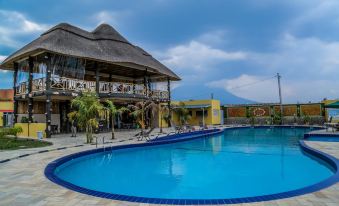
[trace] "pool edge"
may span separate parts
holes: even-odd
[[[332,166],[336,172],[331,176],[322,181],[312,185],[302,188],[285,192],[267,195],[240,198],[218,199],[172,199],[150,198],[122,195],[96,191],[77,186],[61,179],[54,175],[55,169],[60,165],[68,161],[82,156],[110,150],[114,150],[149,146],[166,144],[191,140],[198,138],[216,135],[221,133],[225,130],[232,129],[250,128],[250,126],[243,126],[239,127],[233,127],[221,129],[215,129],[205,133],[198,134],[186,133],[187,138],[183,138],[150,142],[134,144],[121,145],[113,146],[109,148],[101,148],[88,150],[75,153],[62,157],[51,162],[47,165],[44,171],[45,176],[51,181],[68,189],[81,193],[97,197],[115,200],[133,202],[155,204],[184,205],[203,204],[203,205],[220,204],[231,204],[244,203],[268,201],[289,198],[315,192],[333,185],[339,181],[339,163],[338,159],[326,153],[308,146],[303,139],[299,141],[300,148],[307,153],[321,159]],[[272,126],[254,126],[254,128],[272,128]],[[273,126],[276,127],[299,127],[297,126]]]

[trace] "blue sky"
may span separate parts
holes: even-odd
[[[270,0],[174,0],[108,1],[72,0],[44,1],[0,0],[0,61],[16,50],[37,37],[44,31],[52,26],[61,22],[67,22],[91,31],[99,24],[104,22],[112,25],[131,42],[142,47],[182,77],[183,81],[174,84],[173,95],[175,99],[196,99],[209,98],[211,92],[224,103],[265,102],[278,102],[277,81],[273,77],[278,71],[282,76],[283,101],[291,103],[296,102],[320,101],[324,98],[339,98],[339,25],[339,1],[333,0],[286,0],[282,1]],[[11,72],[0,72],[0,88],[11,87],[12,76]]]

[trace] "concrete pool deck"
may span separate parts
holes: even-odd
[[[0,152],[0,159],[6,159],[2,156],[13,158],[19,155],[31,153],[31,155],[16,159],[0,164],[0,205],[13,205],[17,206],[24,205],[92,205],[126,205],[137,206],[135,205],[145,206],[151,204],[124,202],[94,197],[69,190],[58,185],[48,180],[44,175],[44,170],[47,164],[52,161],[63,156],[77,152],[95,148],[95,145],[86,145],[79,147],[72,147],[78,144],[83,144],[84,137],[79,136],[77,140],[69,140],[71,137],[60,137],[50,139],[55,145],[47,147],[12,151]],[[339,205],[339,183],[317,192],[291,198],[277,200],[264,202],[239,204],[235,205],[278,206],[288,206],[292,205],[301,206],[309,205],[320,206],[334,206]],[[339,142],[315,142],[307,141],[306,144],[315,149],[322,151],[339,159]],[[117,132],[117,139],[113,141],[110,145],[117,145],[134,143],[138,142],[135,138],[131,139],[133,134],[137,131],[131,132]],[[38,153],[38,151],[47,150],[52,150],[45,153]],[[62,146],[69,148],[56,150]],[[107,134],[102,134],[107,136],[107,141],[111,141]]]

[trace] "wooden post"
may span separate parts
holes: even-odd
[[[133,80],[133,94],[137,93],[136,92],[136,82],[137,81]]]
[[[29,57],[29,71],[28,88],[28,117],[29,123],[32,123],[33,121],[33,103],[32,90],[33,70],[34,65],[32,57]]]
[[[148,98],[148,94],[147,83],[147,75],[146,77],[147,73],[147,67],[145,72],[144,79],[144,87],[146,91],[146,94],[145,94]]]
[[[100,84],[99,80],[100,82],[99,72],[99,68],[97,64],[98,63],[95,63],[96,75],[95,73],[96,77],[96,91],[98,98],[99,96],[100,89],[99,86],[100,88]]]
[[[149,93],[149,97],[152,97],[151,82],[150,78],[148,75],[147,77],[147,84]]]
[[[16,62],[14,62],[14,66],[13,81],[14,82],[13,87],[14,96],[13,97],[14,103],[13,107],[14,113],[14,117],[13,124],[17,123],[18,111],[18,102],[15,97],[16,95],[16,87],[17,81],[18,67],[18,63]]]
[[[171,126],[171,117],[172,119],[171,115],[172,117],[171,104],[171,90],[170,83],[170,79],[168,76],[167,81],[167,86],[168,94],[168,98],[167,102],[168,104],[169,118],[168,118],[169,120],[168,125]]]
[[[51,93],[52,95],[51,88],[51,58],[49,54],[46,56],[47,66],[46,83],[46,114],[45,112],[46,118],[46,131],[45,129],[46,134],[46,138],[50,138],[51,136],[51,99]]]

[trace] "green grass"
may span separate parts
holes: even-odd
[[[52,144],[48,142],[40,141],[29,139],[19,139],[21,138],[16,139],[7,137],[0,137],[0,150],[13,150],[29,148],[45,147],[46,146],[52,145]]]

